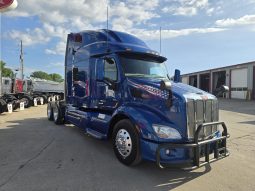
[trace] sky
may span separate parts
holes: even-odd
[[[84,30],[99,29],[106,28],[107,6],[109,11],[109,29],[127,32],[141,38],[152,50],[160,51],[159,30],[161,26],[161,39],[162,37],[161,55],[168,58],[166,64],[170,75],[173,75],[175,69],[180,69],[182,74],[252,61],[255,61],[255,0],[128,0],[124,1],[110,0],[56,0],[52,1],[40,0],[18,0],[18,7],[14,10],[7,12],[1,14],[0,59],[7,63],[7,67],[14,69],[19,68],[20,40],[23,40],[24,50],[24,63],[25,75],[29,76],[31,72],[40,70],[50,73],[55,73],[64,74],[64,58],[67,34],[71,32],[78,32]]]

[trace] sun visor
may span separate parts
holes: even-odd
[[[140,52],[124,51],[120,51],[122,52],[118,52],[118,54],[124,57],[129,58],[142,60],[158,62],[159,63],[165,62],[167,59],[168,58],[159,55],[155,52]]]

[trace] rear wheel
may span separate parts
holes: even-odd
[[[57,124],[60,125],[58,124],[63,124],[64,122],[60,108],[56,103],[53,107],[53,119],[56,125]]]
[[[33,104],[33,98],[31,96],[27,95],[26,95],[22,97],[22,99],[24,102],[24,107],[27,108],[31,107]]]
[[[6,111],[7,111],[7,106],[6,102],[2,99],[0,99],[0,113],[2,113]]]
[[[49,101],[48,100],[46,95],[41,95],[41,96],[43,99],[43,104],[45,104]]]
[[[115,125],[113,132],[112,141],[114,152],[116,156],[120,162],[126,165],[136,165],[140,163],[141,161],[141,157],[139,145],[139,136],[134,126],[129,119],[125,119],[120,121]]]
[[[48,120],[53,121],[53,109],[50,102],[49,104],[48,102],[47,107],[47,116]]]
[[[24,102],[24,107],[27,108],[29,107],[29,102],[28,98],[23,97],[23,98],[19,101]]]

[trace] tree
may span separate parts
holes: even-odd
[[[52,73],[54,74],[49,74],[52,80],[52,81],[61,82],[63,81],[62,76],[56,73]]]
[[[9,68],[4,67],[6,66],[6,63],[5,62],[1,60],[0,62],[0,66],[2,70],[2,77],[8,77],[12,78],[14,75],[13,71]]]
[[[43,79],[48,80],[59,82],[62,82],[63,80],[61,75],[55,73],[51,74],[45,73],[47,72],[40,71],[36,71],[34,72],[30,75],[31,77]]]
[[[47,80],[51,80],[51,78],[48,73],[41,71],[37,71],[33,72],[30,76],[36,78],[44,79]]]

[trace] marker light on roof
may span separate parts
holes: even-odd
[[[82,43],[82,36],[78,33],[79,34],[75,34],[74,40],[75,42]]]

